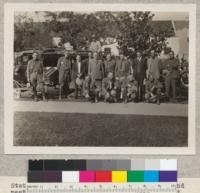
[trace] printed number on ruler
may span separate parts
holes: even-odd
[[[59,184],[51,183],[45,184],[47,183],[37,184],[33,183],[31,184],[27,184],[27,192],[25,193],[65,193],[69,192],[78,193],[82,192],[82,193],[86,192],[95,193],[111,193],[115,192],[130,193],[130,192],[137,193],[166,193],[168,192],[173,193],[177,193],[177,183],[136,183],[132,184],[128,183],[103,183],[105,184],[99,183],[83,183],[77,184],[65,183]]]

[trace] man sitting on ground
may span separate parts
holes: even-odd
[[[135,102],[136,100],[137,95],[137,91],[138,83],[132,75],[130,75],[125,79],[124,79],[121,89],[121,90],[123,94],[122,97],[123,95],[123,102],[125,103],[133,101]]]
[[[109,72],[107,77],[103,79],[102,86],[102,92],[104,99],[105,102],[117,102],[116,95],[116,89],[114,80],[114,76],[112,72]]]
[[[89,101],[93,101],[94,99],[94,95],[92,91],[92,81],[90,76],[88,76],[90,75],[86,76],[84,81],[83,82],[83,96]]]
[[[151,103],[157,103],[158,105],[160,104],[160,100],[162,85],[159,80],[154,79],[153,75],[149,75],[149,77],[145,84],[145,98],[146,102]]]

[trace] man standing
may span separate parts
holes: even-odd
[[[149,59],[147,61],[147,70],[146,72],[147,78],[151,75],[152,75],[154,79],[158,80],[160,77],[161,61],[155,54],[155,51],[153,50],[151,50],[151,55]]]
[[[81,88],[81,93],[82,91],[83,81],[85,77],[86,73],[86,70],[85,63],[82,62],[81,59],[80,55],[77,55],[76,58],[76,60],[74,64],[73,63],[72,72],[72,80],[74,81],[75,89],[75,98],[78,98],[78,89]]]
[[[59,58],[57,65],[57,67],[59,74],[59,100],[61,100],[62,96],[62,92],[64,91],[66,95],[66,97],[69,93],[69,85],[71,77],[71,62],[69,58],[69,53],[70,52],[66,51],[63,57]]]
[[[120,51],[119,59],[117,61],[116,59],[115,73],[115,77],[118,78],[118,79],[127,77],[130,73],[130,65],[129,61],[125,58],[123,53],[124,52]]]
[[[131,73],[131,65],[127,59],[125,57],[123,51],[120,51],[119,54],[119,59],[116,60],[115,73],[115,80],[117,87],[117,96],[118,100],[123,98],[121,90],[121,87],[125,78]]]
[[[102,80],[104,77],[104,67],[103,63],[101,59],[98,59],[98,55],[97,52],[94,52],[93,55],[93,59],[90,60],[89,66],[88,73],[90,76],[92,80],[92,84],[93,90],[95,94],[95,102],[99,102],[98,101],[101,95],[102,81]]]
[[[138,83],[137,95],[137,99],[138,101],[142,101],[144,96],[143,97],[144,89],[144,81],[146,78],[146,71],[147,67],[146,63],[146,59],[142,57],[141,51],[137,51],[137,57],[133,60],[132,67],[133,71],[133,75]]]
[[[166,60],[163,68],[163,72],[165,75],[165,93],[168,100],[170,99],[170,91],[172,87],[172,100],[175,101],[176,101],[176,91],[177,81],[179,77],[179,73],[178,69],[179,65],[179,61],[178,59],[174,57],[174,53],[172,50],[169,54],[169,59]]]
[[[36,101],[38,101],[37,92],[37,87],[38,85],[42,93],[43,100],[45,100],[44,82],[43,65],[42,61],[38,58],[38,53],[36,52],[34,52],[32,56],[32,59],[28,62],[27,69],[27,82],[31,84],[33,88],[33,93],[35,102]]]
[[[108,53],[106,57],[106,60],[104,61],[105,71],[106,78],[110,72],[114,74],[113,75],[114,77],[115,69],[116,61],[113,59],[110,53]]]

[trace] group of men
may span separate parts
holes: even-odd
[[[97,102],[101,100],[108,102],[136,102],[145,101],[160,104],[161,96],[161,91],[164,90],[166,99],[176,100],[177,94],[177,81],[179,77],[179,60],[174,55],[173,50],[169,54],[169,58],[162,62],[160,58],[157,57],[155,51],[151,50],[149,58],[143,56],[141,51],[137,51],[135,58],[129,58],[121,51],[118,57],[112,56],[110,52],[106,56],[104,60],[98,52],[89,52],[89,54],[87,62],[82,60],[80,55],[76,55],[76,60],[72,62],[68,51],[66,51],[63,57],[59,58],[57,65],[59,85],[59,99],[62,99],[62,96],[68,97],[70,93],[70,83],[74,82],[74,97],[78,99],[79,95],[86,98],[92,102]],[[27,71],[27,80],[33,88],[34,99],[38,101],[36,87],[41,84],[41,90],[44,101],[47,93],[42,85],[44,78],[43,67],[42,63],[38,58],[38,54],[34,53],[32,59],[28,62]]]

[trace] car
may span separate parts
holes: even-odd
[[[63,56],[64,56],[65,49],[61,48],[44,48],[46,49],[38,50],[32,49],[19,52],[15,52],[14,71],[14,80],[19,83],[22,84],[26,84],[27,80],[27,76],[26,73],[28,61],[32,59],[32,54],[35,52],[39,53],[39,58],[43,61],[44,69],[45,77],[44,75],[45,84],[49,86],[54,86],[58,85],[58,78],[57,63],[59,58]],[[81,56],[82,61],[88,62],[87,61],[89,57],[88,55],[89,51],[78,51],[72,50],[74,51],[69,51],[69,56],[72,63],[73,64],[76,58],[77,53]]]

